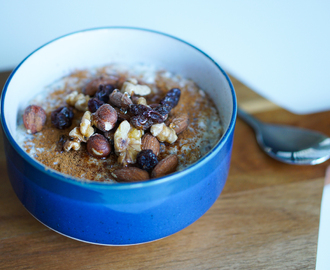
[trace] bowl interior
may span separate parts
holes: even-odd
[[[227,76],[213,60],[196,48],[180,40],[161,33],[140,29],[116,28],[102,28],[83,31],[61,37],[41,47],[31,54],[17,67],[8,80],[2,95],[2,117],[3,125],[8,128],[10,140],[16,140],[16,128],[20,111],[26,107],[29,100],[42,91],[44,87],[77,69],[93,68],[113,63],[121,63],[129,65],[143,63],[166,69],[172,72],[180,74],[184,77],[193,79],[198,85],[210,95],[217,107],[221,116],[222,124],[225,132],[230,126],[235,113],[235,95],[231,84]]]

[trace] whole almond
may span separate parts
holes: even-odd
[[[179,134],[183,132],[187,128],[189,123],[189,119],[187,114],[183,114],[174,118],[169,126],[171,128],[175,130],[176,134]]]
[[[156,178],[167,175],[174,172],[175,171],[178,164],[178,158],[176,155],[172,154],[161,160],[155,167],[151,173],[151,178]]]
[[[131,182],[144,181],[149,180],[149,173],[144,170],[134,167],[125,167],[127,168],[118,169],[113,172],[112,173],[112,174],[115,178],[116,181],[121,182]]]
[[[122,103],[121,99],[123,95],[122,93],[117,90],[119,89],[115,89],[109,96],[109,101],[111,105],[115,106],[120,108],[121,107],[121,103]]]
[[[42,130],[43,127],[46,121],[46,113],[42,107],[34,105],[29,105],[25,110],[23,116],[23,121],[24,125],[27,130],[27,133],[32,134],[36,133]]]
[[[148,149],[152,150],[155,155],[158,156],[160,151],[160,144],[157,138],[150,134],[151,133],[146,133],[142,138],[142,150],[148,150]]]

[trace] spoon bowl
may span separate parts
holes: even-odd
[[[321,163],[329,159],[330,157],[330,138],[319,132],[301,128],[283,125],[276,125],[264,123],[258,120],[238,107],[238,116],[253,128],[256,134],[257,141],[260,147],[270,156],[285,163],[300,165],[313,165]]]

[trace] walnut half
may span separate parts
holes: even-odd
[[[114,144],[115,152],[118,156],[118,163],[119,163],[125,166],[130,163],[135,163],[137,154],[141,151],[141,144],[142,146],[141,138],[145,132],[143,130],[139,130],[132,127],[128,121],[124,120],[118,127],[114,135]]]

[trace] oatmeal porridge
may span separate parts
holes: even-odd
[[[32,99],[20,112],[17,136],[18,142],[27,153],[47,167],[71,176],[92,181],[113,182],[127,182],[148,180],[182,170],[208,153],[219,140],[222,135],[219,113],[209,96],[191,80],[170,72],[144,65],[138,65],[133,68],[117,64],[107,66],[90,70],[78,70],[46,87],[40,94]]]

